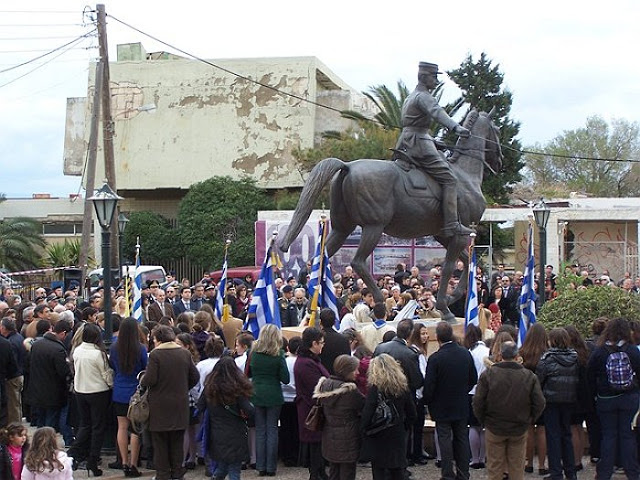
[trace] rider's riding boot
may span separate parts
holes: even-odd
[[[462,236],[468,236],[472,233],[476,233],[471,229],[466,227],[460,223],[458,219],[457,202],[457,194],[455,184],[447,185],[442,185],[442,208],[444,220],[444,225],[440,233],[445,238],[457,235]]]

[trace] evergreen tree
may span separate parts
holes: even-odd
[[[521,180],[520,172],[524,165],[522,158],[520,142],[515,138],[519,134],[520,124],[509,117],[513,100],[511,92],[502,88],[504,74],[500,72],[499,64],[494,65],[484,52],[476,62],[470,54],[458,68],[447,72],[449,76],[458,86],[462,92],[462,97],[451,103],[458,106],[463,101],[467,106],[467,112],[474,108],[478,110],[487,112],[495,107],[494,122],[500,129],[500,139],[504,156],[502,171],[495,175],[485,175],[482,188],[488,203],[494,203],[507,204],[513,185]],[[453,137],[447,140],[453,141]]]

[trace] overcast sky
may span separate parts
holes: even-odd
[[[105,3],[107,14],[194,55],[208,59],[254,57],[316,56],[351,87],[363,92],[373,85],[385,84],[394,90],[399,79],[414,87],[418,61],[436,62],[445,70],[458,67],[469,52],[476,60],[483,51],[505,74],[504,86],[513,92],[514,102],[511,117],[521,122],[520,140],[526,145],[547,141],[566,130],[580,128],[590,115],[638,121],[640,109],[640,64],[637,60],[637,49],[640,44],[640,3],[636,0],[515,2],[511,0],[435,2],[421,1],[377,2],[350,0],[316,2],[247,0],[230,2],[113,0]],[[93,37],[75,46],[18,68],[12,68],[62,45],[91,30],[91,25],[82,26],[84,3],[69,0],[21,2],[5,0],[0,5],[0,191],[11,197],[28,197],[39,191],[62,197],[80,191],[80,177],[64,177],[62,173],[66,97],[86,97],[89,60],[97,56],[97,37]],[[115,61],[117,44],[141,42],[148,52],[171,49],[108,18],[109,56]],[[453,98],[457,93],[455,85],[448,81],[445,93]]]

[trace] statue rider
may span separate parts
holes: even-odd
[[[426,62],[419,62],[418,83],[415,89],[405,100],[402,109],[402,131],[395,149],[401,150],[414,159],[420,168],[433,178],[440,184],[442,189],[441,202],[444,221],[442,230],[439,235],[446,238],[456,235],[467,236],[474,232],[460,223],[458,216],[456,185],[457,181],[453,174],[447,161],[437,149],[428,129],[433,120],[456,133],[460,137],[467,138],[470,134],[469,130],[463,127],[451,118],[430,93],[438,85],[438,65]]]

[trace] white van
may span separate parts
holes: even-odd
[[[166,272],[162,266],[146,265],[141,265],[139,268],[142,275],[142,285],[146,285],[147,281],[156,280],[161,284],[166,281]],[[99,268],[88,273],[88,277],[90,282],[90,286],[92,289],[98,286],[100,278],[103,273],[103,269]],[[135,266],[129,265],[131,266],[123,266],[122,274],[128,274],[131,279],[134,279],[136,270]],[[112,286],[116,288],[116,285]]]

